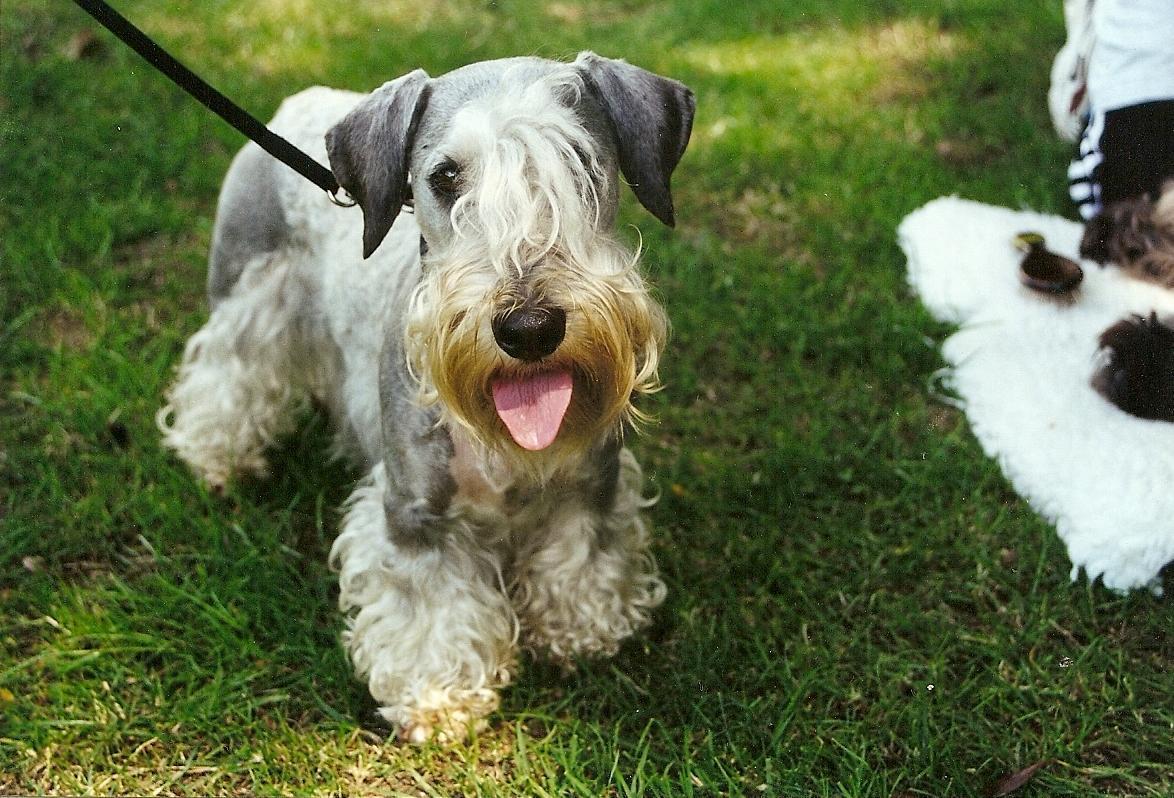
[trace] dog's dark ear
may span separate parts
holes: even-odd
[[[689,141],[695,110],[695,100],[692,91],[677,81],[662,77],[619,60],[604,58],[590,52],[582,52],[575,62],[586,78],[587,87],[602,105],[614,128],[621,171],[643,206],[666,225],[674,227],[675,217],[670,188],[670,177],[681,158]]]
[[[408,163],[416,122],[427,101],[428,75],[422,70],[417,70],[384,85],[372,93],[326,133],[326,143],[330,164],[337,180],[362,209],[364,223],[363,258],[369,257],[380,244],[390,229],[408,195]]]
[[[1092,217],[1086,222],[1079,247],[1079,253],[1082,258],[1088,259],[1104,265],[1111,260],[1109,241],[1113,232],[1114,222],[1112,216],[1103,210]]]

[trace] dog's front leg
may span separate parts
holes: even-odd
[[[498,690],[509,683],[516,658],[516,618],[502,586],[500,555],[491,543],[479,537],[477,529],[449,510],[456,487],[449,469],[454,446],[447,430],[438,424],[435,414],[421,410],[413,401],[397,340],[390,340],[385,353],[379,388],[382,422],[383,457],[349,499],[341,531],[331,550],[331,565],[339,572],[341,608],[349,618],[343,641],[359,677],[365,679],[383,717],[396,726],[401,738],[419,743],[434,737],[449,741],[465,737],[498,705]]]
[[[481,725],[481,719],[498,707],[497,690],[509,683],[515,659],[516,620],[500,585],[500,567],[496,554],[479,544],[473,530],[461,522],[437,516],[412,530],[396,529],[392,525],[407,518],[423,519],[420,507],[389,506],[397,501],[385,464],[378,464],[351,496],[342,529],[330,552],[331,565],[339,572],[340,608],[348,615],[343,641],[358,676],[367,681],[372,696],[380,703],[380,714],[396,727],[401,738],[418,744],[434,737],[443,741],[461,739]]]
[[[642,470],[631,453],[614,442],[604,450],[579,494],[559,503],[533,545],[520,551],[512,593],[527,646],[546,650],[556,659],[568,665],[578,656],[609,656],[615,653],[622,641],[650,621],[651,611],[663,602],[667,590],[658,576],[650,548],[649,534],[641,510],[652,502],[642,497]]]

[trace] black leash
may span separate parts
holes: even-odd
[[[355,204],[340,187],[332,172],[285,139],[275,134],[264,125],[178,61],[103,0],[74,0],[75,3],[122,41],[188,93],[274,157],[326,191],[333,203],[347,207]]]

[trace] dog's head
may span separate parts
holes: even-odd
[[[525,57],[473,64],[433,80],[418,70],[379,88],[328,133],[328,153],[337,178],[363,209],[365,258],[379,246],[406,200],[412,199],[421,232],[422,276],[409,313],[406,344],[410,367],[420,383],[422,401],[439,404],[444,414],[490,446],[541,450],[576,449],[637,416],[631,397],[655,388],[657,363],[666,328],[663,312],[649,295],[637,266],[637,256],[613,237],[621,173],[642,205],[668,226],[675,223],[669,180],[687,145],[693,120],[694,95],[683,85],[622,62],[583,52],[572,64]]]

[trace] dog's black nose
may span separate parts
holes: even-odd
[[[522,306],[493,318],[492,328],[495,339],[501,349],[510,356],[525,361],[536,361],[553,353],[564,339],[567,315],[560,307]]]

